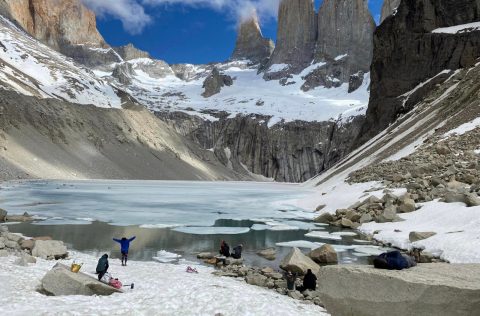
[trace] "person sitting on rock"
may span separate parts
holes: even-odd
[[[220,253],[221,255],[226,257],[230,257],[230,248],[228,244],[223,240],[221,243],[220,249]]]
[[[299,292],[302,292],[306,290],[310,290],[314,291],[316,290],[316,286],[317,278],[309,268],[307,271],[307,272],[304,277],[303,282],[303,286],[297,290],[301,291]]]
[[[242,249],[243,251],[243,245],[241,244],[233,248],[232,258],[233,257],[235,259],[241,259]]]
[[[104,254],[99,260],[96,268],[96,272],[98,275],[98,280],[101,280],[105,274],[106,273],[107,273],[109,266],[108,258],[108,254]]]
[[[113,240],[121,245],[121,252],[122,256],[121,258],[122,262],[122,266],[126,266],[127,265],[128,255],[130,244],[136,237],[137,236],[131,237],[133,238],[128,239],[125,237],[124,236],[121,240],[113,238]]]

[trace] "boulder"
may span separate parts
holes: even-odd
[[[50,295],[58,296],[69,295],[85,295],[89,296],[94,295],[99,295],[104,296],[116,293],[122,293],[122,291],[105,284],[90,276],[81,272],[77,273],[72,273],[67,266],[58,263],[45,275],[41,281],[42,291]]]
[[[397,220],[397,215],[396,208],[395,206],[391,206],[386,208],[385,209],[381,215],[377,217],[377,222],[382,223],[387,222],[391,222]]]
[[[197,258],[200,259],[211,259],[215,257],[211,252],[203,252],[198,254],[197,253]]]
[[[9,240],[17,243],[21,241],[24,238],[20,235],[12,233],[8,233],[6,236],[7,239]]]
[[[261,250],[257,252],[258,255],[265,258],[265,259],[270,260],[275,260],[276,256],[276,249],[274,248],[266,248],[268,249]]]
[[[400,200],[400,204],[397,209],[400,213],[407,213],[415,211],[416,209],[415,201],[413,199],[409,198],[403,198]]]
[[[447,192],[445,195],[444,199],[442,199],[442,202],[449,203],[454,203],[458,202],[466,204],[468,208],[469,207],[479,206],[480,204],[480,198],[475,194],[469,193],[465,193]]]
[[[35,264],[36,262],[36,258],[26,253],[22,252],[21,253],[19,257],[15,262],[15,264],[22,266],[28,266],[28,264]]]
[[[0,222],[5,222],[6,220],[7,215],[7,211],[6,211],[2,209],[0,209]]]
[[[295,291],[288,291],[288,296],[294,299],[298,300],[302,300],[304,297],[302,293],[298,291],[294,290]]]
[[[64,258],[68,256],[67,248],[62,241],[50,240],[37,240],[32,250],[32,256],[39,257],[45,259],[56,259],[56,260]]]
[[[340,223],[342,227],[347,228],[356,228],[353,226],[355,226],[353,222],[350,220],[346,218],[342,218]]]
[[[314,219],[314,222],[318,223],[329,224],[329,223],[334,221],[334,218],[332,214],[328,213],[323,213]]]
[[[254,274],[248,274],[245,278],[246,283],[253,285],[264,287],[266,287],[268,280],[269,279],[265,276],[257,273],[252,273]]]
[[[306,274],[307,270],[311,269],[314,274],[317,274],[319,267],[314,261],[302,253],[299,248],[294,247],[290,252],[282,261],[280,264],[280,268],[286,271],[291,271],[292,273],[296,273],[302,275]]]
[[[417,232],[413,231],[409,233],[409,238],[410,242],[415,242],[417,241],[426,239],[433,236],[437,234],[438,233],[432,232]]]
[[[36,241],[32,239],[28,239],[20,242],[20,246],[22,250],[26,250],[24,249],[31,251],[33,249],[35,242]]]
[[[465,202],[468,208],[469,207],[480,206],[480,198],[475,194],[466,194],[465,197]]]
[[[375,269],[371,266],[341,265],[324,267],[320,270],[319,279],[319,286],[320,298],[331,315],[354,316],[369,316],[382,315],[397,316],[414,315],[418,316],[439,315],[475,315],[475,311],[480,311],[480,264],[449,264],[437,263],[435,264],[420,264],[415,268],[399,271],[394,271]]]
[[[335,250],[331,245],[327,244],[326,244],[321,247],[313,250],[309,253],[309,257],[319,264],[337,264],[338,262],[338,258],[337,254]]]
[[[6,249],[0,249],[0,257],[6,257],[10,254],[9,253]]]
[[[363,214],[360,219],[360,221],[359,219],[360,224],[371,222],[373,219],[371,215],[367,213],[368,214]]]
[[[243,258],[237,259],[235,259],[231,257],[225,259],[225,265],[242,265],[244,261]]]
[[[15,249],[19,249],[19,247],[20,247],[18,243],[10,240],[5,240],[5,242],[4,243],[6,248]]]

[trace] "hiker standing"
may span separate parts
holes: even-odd
[[[293,272],[288,271],[285,276],[287,284],[287,289],[290,291],[296,290],[295,289],[296,274],[291,273]]]
[[[108,254],[104,254],[99,260],[96,268],[96,272],[98,275],[98,280],[101,280],[105,274],[106,273],[107,273],[109,266],[108,258]]]
[[[130,244],[136,237],[137,236],[131,237],[133,238],[128,239],[125,237],[124,236],[121,240],[113,238],[113,240],[121,245],[121,249],[122,259],[121,257],[122,262],[122,266],[126,266],[127,264],[129,248]]]

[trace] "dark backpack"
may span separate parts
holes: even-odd
[[[374,259],[374,264],[375,268],[393,270],[402,270],[410,267],[409,263],[403,255],[398,251],[393,251],[391,252],[383,253]]]

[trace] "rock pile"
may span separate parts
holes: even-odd
[[[4,225],[0,225],[0,256],[7,256],[10,254],[14,254],[19,256],[18,264],[24,265],[27,263],[35,263],[36,261],[35,257],[51,260],[55,259],[56,260],[65,258],[69,255],[66,246],[60,241],[51,240],[51,237],[39,237],[31,239],[26,239],[20,235],[9,232],[8,227]]]
[[[431,201],[435,199],[441,199],[446,203],[459,202],[465,203],[469,207],[480,205],[480,155],[475,152],[480,148],[480,127],[463,135],[454,135],[444,140],[439,137],[434,137],[412,154],[397,161],[384,162],[367,167],[352,173],[349,178],[350,182],[382,181],[387,188],[406,188],[412,200],[418,203]],[[409,204],[408,208],[413,207]]]
[[[213,272],[214,275],[226,277],[241,278],[248,284],[262,287],[274,290],[283,295],[287,295],[295,299],[309,301],[322,307],[323,305],[319,298],[320,293],[317,291],[306,291],[302,293],[295,291],[287,291],[287,283],[283,275],[283,274],[268,267],[262,268],[255,267],[237,266],[233,265],[222,267],[220,270]],[[295,282],[297,287],[301,285],[302,281],[299,277]]]
[[[385,195],[381,198],[371,196],[351,206],[347,209],[338,209],[335,214],[331,214],[325,213],[314,219],[315,222],[320,223],[326,223],[335,226],[346,228],[354,229],[358,228],[361,224],[374,221],[380,223],[397,221],[401,219],[396,215],[399,213],[408,213],[416,210],[416,204],[409,194],[399,197],[390,193],[387,189]]]

